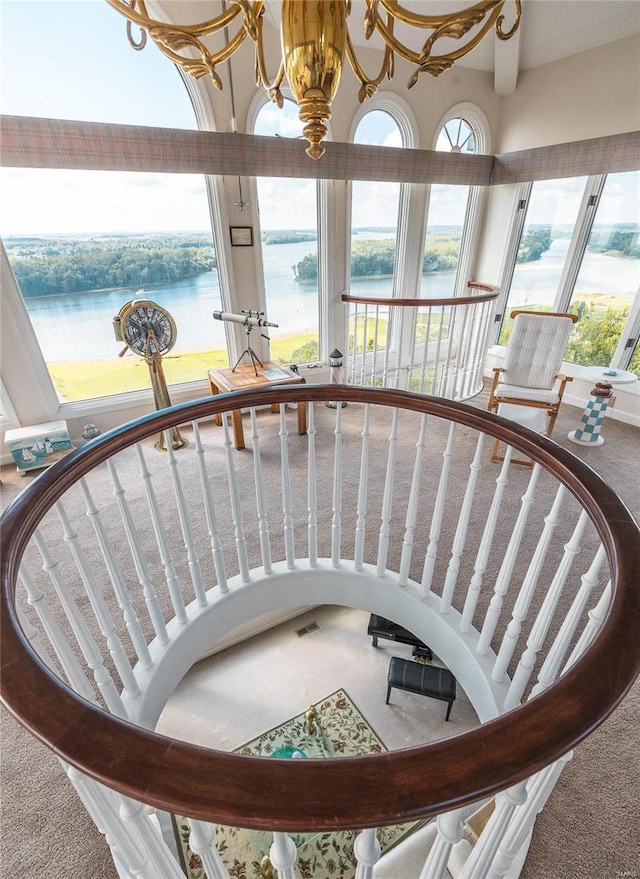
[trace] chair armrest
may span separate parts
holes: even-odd
[[[564,393],[566,384],[573,381],[573,377],[562,374],[557,374],[556,378],[560,383],[558,389],[558,403],[561,401]]]
[[[498,367],[494,366],[493,369],[494,374],[487,406],[487,411],[497,411],[498,402],[495,398],[495,391],[499,380],[500,374],[504,371],[504,367]]]

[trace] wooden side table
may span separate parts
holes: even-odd
[[[305,384],[305,379],[291,370],[271,362],[265,362],[258,370],[257,376],[252,365],[248,364],[238,366],[234,369],[230,368],[209,370],[208,374],[211,392],[214,396],[221,393],[261,386],[300,384]],[[245,448],[244,435],[240,408],[231,412],[232,424],[235,448],[240,450]],[[307,433],[306,402],[301,402],[297,404],[298,424],[298,432],[300,436]],[[217,414],[215,418],[216,424],[221,425],[222,420],[221,414]],[[279,404],[272,404],[272,411],[279,411]]]

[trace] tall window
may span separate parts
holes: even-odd
[[[586,181],[585,177],[534,182],[528,198],[523,200],[524,204],[519,205],[519,210],[526,210],[526,217],[521,234],[499,341],[504,345],[508,339],[512,322],[508,316],[512,308],[553,311],[563,270],[579,212]]]
[[[353,181],[352,188],[351,244],[351,292],[355,295],[373,295],[382,298],[391,297],[393,293],[399,208],[400,183],[369,181]],[[364,115],[355,132],[354,143],[390,147],[403,147],[402,136],[399,126],[390,114],[381,110],[374,110]]]
[[[449,297],[454,294],[464,227],[467,214],[470,186],[442,184],[431,184],[420,293],[421,297]],[[436,150],[449,152],[471,154],[476,153],[476,137],[471,124],[459,116],[450,120],[443,125],[436,142]]]
[[[579,365],[594,365],[638,369],[637,341],[640,288],[640,171],[611,174],[587,179],[583,177],[534,183],[518,208],[526,210],[526,218],[518,243],[516,261],[499,339],[503,345],[508,340],[511,323],[507,315],[513,307],[560,312],[571,311],[579,317],[568,343],[564,359]],[[503,278],[503,286],[508,285],[508,278]]]
[[[569,310],[580,315],[577,329],[567,347],[566,360],[583,365],[608,366],[611,362],[640,286],[640,171],[633,171],[608,175],[602,192],[577,279],[570,299]]]
[[[309,179],[274,178],[259,177],[257,182],[262,240],[262,253],[267,314],[267,319],[279,325],[269,330],[271,359],[285,364],[307,362],[319,358],[318,251],[316,181]],[[266,136],[299,137],[303,128],[295,104],[286,99],[282,110],[269,102],[262,107],[256,119],[254,134]]]
[[[2,205],[0,232],[58,397],[72,401],[150,387],[145,362],[131,353],[118,357],[122,345],[114,337],[111,318],[132,298],[150,298],[167,307],[177,322],[177,344],[164,361],[169,383],[203,378],[212,362],[226,363],[225,331],[212,320],[211,311],[221,306],[204,178],[200,176],[114,172],[17,169],[1,169]],[[3,6],[2,111],[13,114],[195,129],[195,117],[183,84],[172,65],[151,45],[138,54],[127,43],[124,20],[105,4],[68,3],[38,4],[38,15],[33,15],[33,4],[7,2]],[[100,33],[100,40],[86,40],[86,34]],[[63,48],[73,44],[72,54]]]

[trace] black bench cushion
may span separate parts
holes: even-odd
[[[456,680],[452,673],[447,669],[415,662],[396,657],[391,657],[388,673],[388,686],[403,689],[448,701],[456,699]]]

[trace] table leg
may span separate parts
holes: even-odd
[[[210,389],[211,395],[215,396],[220,393],[219,389],[213,382],[210,377],[209,381],[210,383]],[[222,418],[221,413],[217,413],[214,416],[214,420],[216,425],[221,427],[222,422]]]
[[[301,401],[297,403],[298,425],[298,435],[305,435],[307,432],[307,405],[305,401]]]
[[[237,409],[231,411],[232,426],[234,439],[234,444],[236,449],[239,450],[245,449],[241,410]]]

